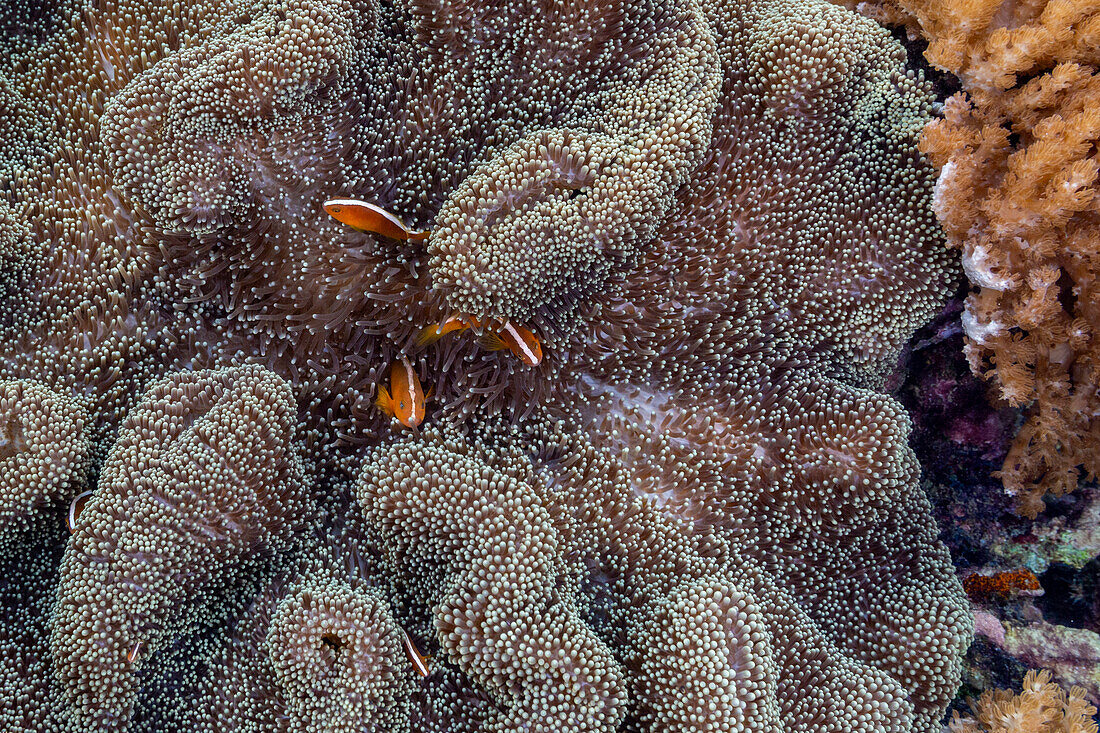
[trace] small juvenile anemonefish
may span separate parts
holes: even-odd
[[[432,673],[428,662],[430,657],[421,654],[407,633],[402,628],[403,639],[405,651],[414,668],[421,677],[427,677]]]
[[[378,234],[395,239],[421,241],[428,238],[430,231],[411,229],[397,216],[374,204],[358,200],[338,198],[326,201],[323,205],[324,210],[336,220],[361,232]]]
[[[133,664],[139,655],[143,645],[143,641],[139,641],[132,647],[128,653],[127,658],[128,663]]]
[[[70,534],[75,533],[77,522],[87,502],[93,494],[93,490],[88,490],[78,494],[72,499],[66,519],[66,525]]]
[[[479,338],[479,345],[488,350],[508,350],[526,364],[533,366],[539,364],[542,358],[541,343],[535,334],[526,328],[514,324],[505,320],[502,324],[489,325],[490,330]],[[416,340],[416,346],[421,347],[434,343],[446,334],[467,329],[483,327],[483,322],[471,316],[457,315],[452,316],[440,323],[431,325],[421,330]]]
[[[410,362],[403,356],[392,364],[390,374],[390,386],[388,390],[384,385],[379,385],[377,397],[375,403],[384,413],[397,419],[408,427],[415,428],[423,421],[425,414],[425,401],[431,394],[425,395],[416,372]]]

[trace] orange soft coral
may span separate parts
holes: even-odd
[[[976,719],[962,719],[955,713],[949,729],[953,733],[1097,733],[1098,727],[1089,717],[1096,713],[1096,708],[1085,702],[1081,688],[1073,687],[1068,694],[1058,685],[1051,682],[1051,673],[1046,670],[1040,671],[1032,670],[1026,674],[1020,695],[1013,695],[1010,690],[989,691],[974,703]]]
[[[1086,0],[1031,0],[1014,4],[993,0],[886,0],[857,4],[860,10],[885,22],[905,25],[911,36],[922,35],[929,44],[925,55],[931,63],[958,76],[965,91],[946,101],[943,118],[927,126],[921,147],[941,170],[936,192],[936,212],[952,246],[962,250],[965,270],[975,288],[963,317],[972,369],[991,377],[1008,403],[1029,409],[1000,474],[1020,513],[1034,518],[1043,508],[1043,494],[1058,495],[1073,490],[1083,474],[1092,479],[1100,466],[1100,395],[1100,347],[1094,335],[1100,320],[1100,298],[1094,280],[1100,269],[1100,208],[1096,185],[1099,169],[1100,109],[1089,102],[1100,97],[1100,7]]]
[[[1042,508],[1043,493],[1061,494],[1075,489],[1081,467],[1092,478],[1100,465],[1100,398],[1096,387],[1100,373],[1100,344],[1094,334],[1100,322],[1100,294],[1094,282],[1100,267],[1100,220],[1096,184],[1100,162],[1095,145],[1100,136],[1100,111],[1088,102],[1100,96],[1100,78],[1092,67],[1066,62],[1018,87],[997,93],[977,89],[951,98],[944,107],[944,118],[927,127],[921,145],[941,170],[936,193],[937,211],[951,244],[962,249],[966,272],[975,288],[962,320],[968,336],[967,352],[974,370],[990,368],[1002,396],[1013,405],[1031,407],[999,474],[1022,514],[1034,517]]]
[[[874,2],[844,0],[838,3],[858,10],[886,24],[905,26],[911,37],[922,36],[929,42],[926,56],[931,63],[958,76],[968,91],[997,91],[1015,86],[1019,77],[1042,73],[1061,63],[1074,62],[1096,65],[1100,59],[1100,20],[1095,3],[1088,0],[1025,0],[1008,4],[1000,0],[878,0]]]

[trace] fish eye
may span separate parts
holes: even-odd
[[[402,400],[399,404],[400,409],[405,409],[405,402],[403,401]]]

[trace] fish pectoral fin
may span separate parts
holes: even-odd
[[[432,399],[434,392],[434,385],[429,387],[423,398],[425,403]]]
[[[484,350],[495,351],[501,350],[509,348],[507,344],[497,333],[489,332],[481,335],[478,339],[478,343]]]
[[[432,324],[422,329],[417,336],[415,340],[415,346],[418,348],[423,348],[432,344],[439,340],[444,334],[442,328],[437,324]]]
[[[395,416],[395,412],[392,399],[390,393],[384,386],[380,386],[378,390],[378,394],[375,399],[375,405],[384,413],[391,418]]]

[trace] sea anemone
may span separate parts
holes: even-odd
[[[108,7],[34,6],[28,30],[4,34],[0,86],[21,111],[0,128],[0,154],[13,172],[0,204],[0,374],[12,387],[0,425],[24,425],[27,440],[4,443],[1,507],[18,506],[27,526],[0,543],[18,593],[3,596],[0,651],[19,673],[0,677],[4,695],[33,705],[0,713],[4,725],[49,730],[495,730],[934,731],[955,689],[972,622],[921,490],[903,409],[878,390],[908,335],[937,309],[957,278],[933,221],[933,171],[915,147],[932,105],[927,83],[905,68],[902,48],[874,23],[821,0],[568,2],[563,5],[308,0],[131,2]],[[465,332],[417,349],[421,329],[455,314],[522,326],[540,340],[545,357],[534,366]],[[425,243],[354,231],[326,215],[321,205],[335,196],[364,199],[431,233]],[[401,360],[431,394],[422,425],[398,425],[374,406],[378,388]],[[401,647],[407,633],[432,660],[423,680]],[[69,538],[61,527],[71,497],[92,490]]]

